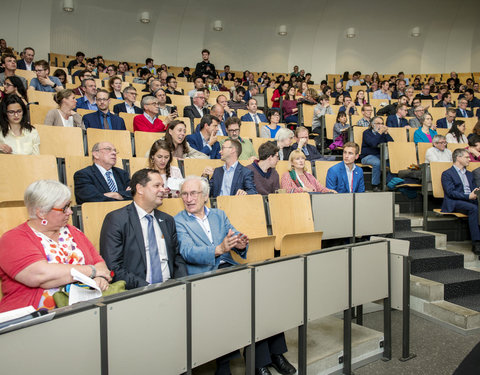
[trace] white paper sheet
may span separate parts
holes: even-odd
[[[71,270],[71,274],[74,280],[78,281],[89,286],[94,289],[89,289],[78,286],[74,284],[71,285],[69,295],[69,305],[79,302],[85,301],[96,298],[101,297],[102,293],[100,289],[94,280],[86,276],[73,268]]]
[[[32,306],[28,306],[26,307],[25,307],[9,311],[2,313],[0,313],[0,323],[6,322],[7,321],[25,316],[32,313],[36,311],[34,307]]]

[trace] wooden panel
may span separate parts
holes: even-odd
[[[191,175],[202,176],[203,172],[206,167],[216,168],[224,165],[223,161],[219,159],[193,159],[187,158],[189,159],[184,159],[184,165],[185,177]]]
[[[418,164],[416,154],[415,144],[411,142],[388,142],[388,148],[390,164],[390,169],[392,173],[398,173],[399,170],[407,169],[410,165],[414,164]]]
[[[154,142],[164,137],[166,133],[144,132],[138,131],[134,133],[135,150],[137,157],[147,157]]]
[[[436,198],[443,198],[444,194],[443,187],[441,181],[441,176],[444,171],[452,167],[453,163],[451,162],[430,162],[430,169],[432,186],[433,196]]]
[[[419,143],[417,144],[418,156],[419,164],[421,164],[425,163],[425,155],[428,149],[432,147],[432,144],[430,143]]]
[[[0,237],[6,232],[25,222],[29,217],[27,210],[25,206],[21,206],[17,207],[0,207]]]
[[[339,161],[326,161],[316,160],[315,165],[316,177],[320,184],[324,186],[326,186],[326,177],[328,170],[328,169],[337,164],[341,162]]]
[[[59,107],[55,106],[45,105],[30,104],[29,106],[30,116],[30,122],[32,125],[45,124],[45,119],[48,112],[53,109]],[[41,137],[42,141],[44,140]]]
[[[91,151],[91,149],[95,143],[100,142],[109,142],[113,144],[116,148],[121,158],[127,158],[132,157],[132,146],[131,141],[130,132],[126,130],[107,130],[103,129],[87,128],[87,137],[88,147]],[[117,155],[117,159],[119,158]]]
[[[124,121],[125,123],[126,130],[128,130],[130,132],[134,132],[133,123],[133,119],[139,114],[133,114],[124,112],[120,112],[119,115]]]
[[[83,132],[81,128],[77,127],[66,127],[43,125],[37,125],[36,128],[39,134],[41,140],[40,147],[40,153],[44,155],[53,155],[57,157],[64,157],[68,155],[77,156],[84,156]]]
[[[388,129],[388,133],[393,139],[396,143],[399,142],[406,142],[408,141],[407,136],[407,129],[403,127],[401,128],[393,128],[389,127]]]

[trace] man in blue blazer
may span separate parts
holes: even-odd
[[[406,105],[398,105],[396,109],[396,113],[397,114],[388,116],[387,121],[387,126],[390,127],[409,127],[409,124],[407,119],[405,118],[407,114],[408,110]]]
[[[353,142],[347,142],[343,147],[343,161],[333,166],[327,171],[326,182],[326,187],[330,189],[334,190],[338,193],[354,193],[365,192],[364,178],[362,169],[356,166],[355,163],[359,156],[359,145]]]
[[[181,194],[185,209],[175,216],[177,234],[180,247],[180,253],[186,262],[189,275],[201,273],[238,264],[232,257],[232,251],[245,259],[248,248],[248,237],[244,234],[238,232],[230,223],[224,211],[216,209],[208,209],[205,204],[209,195],[209,186],[205,179],[195,176],[191,176],[186,178],[181,187]],[[294,374],[296,370],[283,355],[287,350],[284,334],[281,333],[255,343],[255,360],[256,374],[269,374],[268,366],[274,366],[281,374]],[[217,359],[217,368],[215,374],[222,375],[230,374],[230,360],[238,356],[240,352],[236,351]]]
[[[453,162],[453,166],[442,173],[441,181],[444,192],[444,199],[441,207],[442,212],[460,212],[468,215],[469,226],[472,243],[472,250],[475,254],[480,255],[480,236],[478,212],[477,193],[480,189],[475,186],[472,172],[465,169],[469,165],[470,159],[470,154],[464,149],[460,148],[455,150],[452,155]]]
[[[238,158],[242,151],[241,143],[237,140],[231,139],[227,139],[222,145],[221,152],[221,160],[225,162],[224,166],[216,168],[215,169],[210,180],[210,193],[211,197],[216,197],[222,195],[236,195],[257,194],[257,191],[254,182],[253,172],[239,163]]]
[[[35,53],[34,49],[31,47],[25,47],[23,51],[23,59],[17,61],[17,69],[35,71],[35,65],[34,61]]]
[[[440,119],[436,121],[437,128],[440,128],[449,129],[452,127],[456,117],[456,109],[454,108],[450,107],[446,109],[446,117]]]
[[[247,90],[243,99],[247,104],[248,102],[248,101],[256,95],[258,94],[259,90],[259,88],[257,84],[256,83],[252,83],[251,85],[250,83],[248,90]]]
[[[254,122],[258,124],[260,122],[268,122],[267,118],[266,117],[263,113],[257,113],[257,102],[255,98],[252,98],[248,100],[247,105],[247,109],[249,112],[241,117],[241,121]]]
[[[132,176],[131,186],[134,203],[117,210],[111,212],[105,217],[100,234],[100,252],[108,266],[115,273],[113,281],[125,280],[127,289],[132,289],[166,281],[170,279],[186,276],[187,272],[185,261],[180,253],[175,224],[173,217],[156,209],[162,204],[163,196],[165,192],[164,183],[158,170],[142,169]],[[152,247],[156,248],[156,254],[151,251]]]
[[[77,104],[76,108],[94,110],[98,110],[98,108],[95,100],[97,91],[96,84],[94,79],[90,77],[91,78],[83,78],[81,85],[84,96],[77,99]]]
[[[120,115],[118,114],[122,112],[127,113],[143,114],[143,110],[135,105],[137,94],[135,87],[131,86],[127,86],[123,91],[124,102],[114,105],[113,110],[116,115]]]
[[[124,120],[120,117],[111,113],[109,110],[109,101],[110,103],[109,93],[103,89],[98,89],[96,96],[96,100],[98,111],[96,112],[87,114],[83,116],[83,121],[85,128],[94,128],[110,130],[126,130]]]
[[[458,107],[456,115],[458,117],[470,118],[473,117],[473,113],[471,110],[467,110],[467,108],[468,102],[466,98],[463,98],[458,100]]]
[[[186,139],[190,146],[206,155],[211,159],[220,159],[220,145],[217,139],[217,135],[218,127],[220,120],[216,117],[209,114],[205,114],[202,118],[199,125],[194,133],[187,136]]]
[[[74,175],[74,187],[77,204],[81,204],[85,202],[93,202],[114,201],[128,199],[132,198],[129,185],[130,181],[128,173],[122,169],[114,167],[117,160],[117,151],[114,145],[108,142],[96,143],[92,148],[92,157],[94,164],[78,171]]]

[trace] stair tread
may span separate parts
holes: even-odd
[[[435,258],[446,257],[460,257],[464,258],[462,254],[454,253],[450,251],[443,250],[432,248],[427,248],[423,249],[411,249],[410,251],[410,255],[412,259],[412,260],[423,259]]]
[[[397,231],[395,234],[395,238],[400,239],[419,238],[434,238],[435,236],[431,234],[418,232],[410,231]]]
[[[448,299],[448,302],[461,306],[468,308],[472,310],[480,312],[480,294],[470,294],[472,295],[460,296]]]
[[[456,268],[452,269],[448,269],[430,271],[415,273],[415,275],[423,278],[439,282],[445,284],[451,284],[463,282],[474,281],[480,281],[480,272],[469,270],[462,268]]]

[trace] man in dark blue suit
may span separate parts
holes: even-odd
[[[248,102],[248,101],[256,95],[258,94],[259,90],[259,88],[257,84],[256,83],[252,83],[251,85],[250,83],[248,90],[247,90],[243,99],[247,104]]]
[[[396,113],[397,114],[388,116],[387,121],[387,126],[390,127],[409,127],[408,121],[405,117],[407,114],[408,110],[406,105],[401,105],[396,107]]]
[[[477,193],[479,188],[475,186],[472,172],[465,169],[470,164],[470,154],[464,149],[460,148],[455,150],[452,155],[453,162],[453,166],[442,173],[441,181],[444,192],[444,199],[441,207],[442,212],[460,212],[468,215],[469,226],[472,243],[472,250],[475,254],[480,255],[480,236],[478,212]]]
[[[458,100],[458,107],[456,115],[458,117],[470,118],[473,117],[473,113],[471,110],[467,110],[467,108],[468,102],[466,98],[463,98]]]
[[[91,202],[114,201],[128,199],[132,198],[129,185],[130,180],[128,173],[122,169],[114,167],[117,160],[117,151],[114,145],[108,142],[96,143],[92,148],[92,153],[93,165],[77,171],[74,175],[74,187],[77,204],[81,204],[85,202]]]
[[[83,116],[83,121],[85,128],[93,128],[111,130],[126,130],[124,120],[120,117],[111,113],[109,110],[109,105],[110,101],[109,94],[106,90],[102,89],[98,89],[96,96],[96,100],[98,111],[93,113],[88,114]]]
[[[210,180],[210,197],[216,197],[222,195],[236,195],[257,194],[257,191],[254,182],[253,172],[239,163],[238,158],[242,151],[242,147],[239,141],[231,139],[227,139],[223,144],[220,152],[221,154],[221,160],[225,162],[224,166],[215,169]]]
[[[208,114],[203,116],[197,129],[196,132],[187,136],[187,141],[190,146],[199,151],[210,157],[210,159],[220,159],[220,145],[217,139],[217,135],[218,127],[220,120],[216,117]]]
[[[338,193],[352,193],[365,192],[363,172],[361,168],[355,166],[355,160],[357,160],[359,156],[359,148],[358,144],[351,142],[347,142],[343,147],[343,161],[329,168],[326,178],[326,187],[330,189],[334,190]]]
[[[135,105],[137,94],[135,87],[131,86],[127,86],[123,91],[124,102],[115,105],[113,108],[114,113],[117,115],[122,112],[126,113],[137,114],[142,114],[143,110]]]
[[[437,128],[440,128],[449,129],[452,127],[456,117],[456,109],[451,107],[450,107],[446,109],[446,117],[440,119],[436,121]]]
[[[226,96],[222,94],[217,97],[216,102],[218,104],[222,106],[224,110],[223,118],[221,119],[223,123],[229,118],[231,117],[235,117],[237,116],[236,111],[228,107],[228,100]]]
[[[84,96],[78,99],[77,100],[77,109],[81,109],[98,110],[97,104],[95,99],[97,91],[95,80],[92,78],[84,78],[81,84],[82,90],[84,92]]]
[[[254,122],[258,124],[260,122],[268,122],[267,118],[266,117],[263,113],[257,113],[257,102],[255,98],[252,98],[247,101],[247,109],[249,112],[241,117],[241,121]]]
[[[35,69],[34,59],[35,53],[34,49],[31,47],[25,47],[23,51],[23,59],[17,61],[17,69],[34,71]]]

